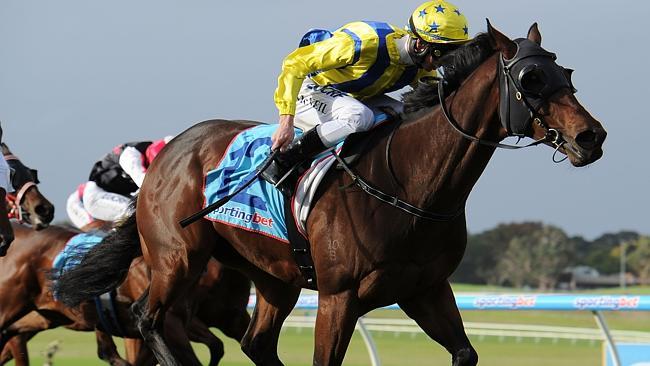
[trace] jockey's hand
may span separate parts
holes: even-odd
[[[293,140],[295,135],[293,126],[294,120],[294,115],[281,115],[279,122],[279,127],[273,135],[272,138],[272,150],[275,151],[278,149],[281,151],[285,151],[286,149]]]

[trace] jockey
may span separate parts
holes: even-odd
[[[345,139],[349,134],[370,129],[374,123],[374,113],[387,107],[398,113],[402,112],[402,103],[384,94],[416,83],[425,76],[433,76],[437,67],[441,66],[441,58],[449,51],[468,41],[468,23],[464,15],[455,5],[443,0],[426,2],[415,9],[411,16],[406,30],[381,22],[352,22],[333,32],[322,30],[311,30],[303,37],[299,47],[284,59],[274,99],[280,115],[278,128],[272,137],[272,150],[280,149],[276,159],[260,176],[274,184],[294,165],[315,155]],[[294,125],[306,131],[301,137],[294,141]]]
[[[118,146],[100,160],[96,162],[91,171],[89,181],[80,185],[69,197],[67,201],[67,212],[73,224],[80,229],[91,223],[96,219],[111,222],[116,221],[126,213],[132,196],[137,192],[142,184],[147,169],[155,157],[174,136],[167,136],[162,140],[126,143]]]

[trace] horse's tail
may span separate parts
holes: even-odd
[[[131,205],[131,212],[129,216],[97,245],[90,250],[81,258],[79,265],[62,273],[52,273],[52,290],[58,300],[71,307],[77,306],[83,301],[99,296],[116,288],[125,280],[132,260],[142,254],[137,228],[135,208],[135,199]]]

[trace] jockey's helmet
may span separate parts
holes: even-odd
[[[468,21],[458,7],[446,1],[428,1],[417,7],[410,17],[407,28],[412,34],[428,43],[447,44],[457,44],[466,42],[469,38]]]

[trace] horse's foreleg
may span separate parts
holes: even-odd
[[[35,311],[33,311],[8,327],[7,333],[16,334],[8,340],[2,351],[0,358],[0,365],[4,365],[13,358],[16,366],[25,365],[29,365],[29,359],[27,351],[27,342],[36,335],[40,331],[46,330],[58,325]]]
[[[349,291],[333,294],[319,294],[318,309],[315,328],[315,334],[314,365],[322,366],[341,365],[358,319],[358,305],[356,293]]]
[[[197,357],[193,350],[187,333],[185,327],[185,321],[181,318],[177,316],[177,311],[172,313],[168,313],[165,320],[165,339],[170,348],[174,350],[174,355],[182,365],[201,365],[200,361]]]
[[[224,354],[224,346],[222,341],[212,333],[206,325],[197,318],[193,317],[187,329],[188,336],[191,341],[205,344],[208,348],[210,352],[210,359],[209,366],[217,366]]]
[[[118,354],[117,348],[113,340],[111,335],[100,330],[96,330],[97,352],[99,358],[107,362],[113,366],[128,366],[131,365]]]
[[[5,344],[12,337],[18,333],[14,323],[35,309],[35,305],[30,299],[34,298],[36,294],[28,288],[26,284],[31,283],[28,275],[22,275],[19,273],[13,273],[10,270],[2,275],[8,278],[11,276],[11,280],[4,280],[0,289],[0,294],[7,294],[0,297],[0,349],[3,349]]]
[[[36,333],[29,333],[27,334],[20,334],[11,338],[7,343],[2,351],[0,358],[0,365],[4,365],[13,359],[15,366],[29,366],[29,360],[27,348],[27,341],[33,337]]]
[[[29,313],[31,309],[20,308],[22,309],[16,309],[16,311],[0,314],[0,349],[4,349],[5,346],[10,339],[15,336],[19,334],[19,328],[12,324]]]
[[[251,318],[247,310],[245,309],[238,309],[233,312],[228,312],[220,315],[226,318],[218,324],[217,328],[223,332],[223,334],[241,343],[241,341],[247,329],[250,322]]]
[[[285,283],[265,273],[256,273],[257,278],[253,278],[256,288],[257,302],[248,328],[240,343],[243,352],[257,365],[283,365],[278,356],[277,351],[278,340],[282,325],[284,321],[294,307],[300,293],[300,288]]]
[[[478,356],[471,344],[465,332],[462,320],[459,312],[449,283],[445,281],[443,285],[435,286],[417,294],[414,298],[399,302],[399,306],[422,328],[427,335],[447,349],[452,356],[453,366],[475,366],[478,362]]]
[[[130,364],[134,364],[141,350],[143,341],[141,339],[131,338],[124,338],[124,342],[125,354],[126,359]]]

